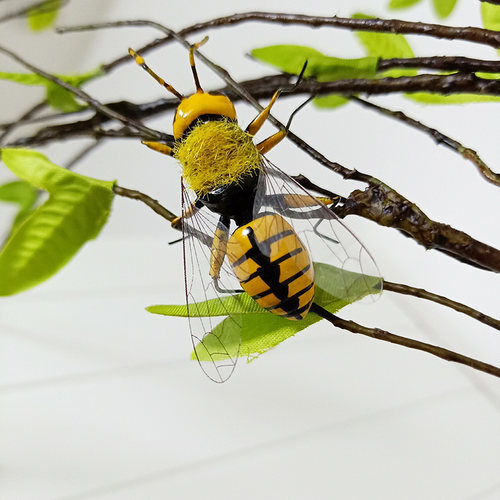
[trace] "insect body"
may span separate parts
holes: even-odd
[[[243,289],[262,307],[280,316],[295,320],[303,319],[308,312],[313,301],[315,287],[313,266],[309,253],[289,223],[278,214],[268,214],[260,217],[236,229],[228,243],[227,256]]]
[[[197,356],[205,372],[216,382],[224,382],[233,371],[239,353],[240,335],[243,320],[238,308],[241,288],[264,309],[290,320],[301,320],[307,315],[313,303],[317,288],[342,290],[342,296],[348,296],[350,284],[322,282],[320,276],[315,276],[311,253],[313,245],[315,260],[322,259],[346,270],[365,272],[362,261],[372,262],[365,249],[325,205],[335,200],[313,197],[266,159],[264,155],[287,135],[287,129],[281,130],[255,145],[253,138],[265,122],[281,90],[275,92],[270,102],[244,130],[237,125],[235,109],[230,99],[223,95],[204,92],[200,85],[194,61],[194,52],[200,44],[190,48],[190,62],[196,86],[196,93],[186,98],[153,72],[139,55],[129,49],[136,62],[180,100],[173,122],[174,143],[144,142],[152,149],[176,157],[183,169],[183,213],[172,225],[182,224],[186,283],[186,297],[194,349]],[[215,315],[228,317],[221,322],[215,323]],[[318,228],[320,223],[324,229],[320,234]]]

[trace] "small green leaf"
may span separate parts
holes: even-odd
[[[217,299],[190,306],[190,314],[193,318],[193,311],[198,311],[197,315],[224,316],[228,314],[237,315],[238,321],[226,319],[217,325],[211,335],[206,337],[203,342],[207,352],[211,353],[205,360],[202,354],[205,350],[199,348],[200,361],[209,361],[214,359],[213,353],[218,351],[216,344],[210,346],[210,342],[223,343],[225,349],[234,355],[240,347],[240,356],[253,359],[309,326],[323,319],[311,312],[301,321],[293,321],[283,318],[264,310],[246,294],[242,293],[236,296],[228,296],[221,300]],[[371,293],[380,293],[380,278],[363,275],[343,270],[324,263],[314,263],[316,282],[315,302],[332,313],[351,303],[361,299]],[[151,306],[146,309],[150,312],[170,316],[187,316],[188,311],[186,305],[176,305],[172,306]],[[218,360],[226,359],[222,353]],[[191,358],[196,359],[196,355],[192,353]]]
[[[39,75],[30,73],[31,74],[0,72],[0,79],[6,80],[25,85],[40,86],[45,86],[46,90],[46,97],[49,103],[54,108],[66,112],[76,111],[83,108],[75,99],[73,95],[68,91]],[[78,87],[90,80],[102,75],[103,74],[101,68],[97,68],[88,72],[77,75],[57,75],[64,81],[76,87]]]
[[[62,4],[61,0],[47,0],[40,5],[29,10],[28,15],[28,24],[32,31],[41,31],[51,27],[55,22],[57,18],[59,10]]]
[[[500,6],[496,5],[486,2],[481,2],[481,13],[484,27],[491,30],[500,31]]]
[[[469,103],[479,103],[500,102],[500,96],[481,95],[473,94],[459,94],[445,95],[426,93],[419,93],[405,94],[405,97],[409,99],[423,104],[444,105],[468,104]]]
[[[420,2],[422,0],[391,0],[389,4],[388,8],[393,10],[406,8],[414,5]]]
[[[322,108],[330,108],[328,109],[339,107],[349,102],[349,99],[336,94],[332,94],[326,96],[318,97],[313,100],[313,102],[317,107]]]
[[[448,17],[456,6],[457,0],[433,0],[433,4],[435,12],[440,18],[444,18]]]
[[[0,253],[0,295],[10,295],[21,292],[38,284],[52,276],[70,260],[86,241],[97,237],[109,215],[113,198],[113,182],[98,180],[83,176],[54,165],[43,155],[35,151],[20,149],[1,149],[2,159],[7,167],[17,176],[35,186],[49,192],[49,199],[26,218],[12,234]]]
[[[51,82],[46,85],[46,94],[49,105],[53,108],[63,112],[71,112],[78,111],[86,107],[86,106],[79,104],[76,100],[73,94],[69,91]]]
[[[12,229],[14,229],[31,213],[38,196],[38,190],[25,181],[13,181],[0,186],[0,201],[17,204],[19,206],[19,210],[14,220]]]
[[[397,58],[411,58],[415,57],[414,53],[406,39],[403,35],[397,34],[368,32],[366,31],[357,31],[356,34],[357,37],[363,45],[369,56],[386,59]],[[417,74],[417,71],[412,69],[392,69],[383,73],[382,76],[389,76],[393,77],[406,76],[413,76]],[[351,16],[356,19],[370,19],[374,17],[362,13],[358,13]]]
[[[357,78],[370,78],[376,76],[378,59],[375,57],[369,57],[354,59],[346,59],[328,56],[325,55],[315,49],[308,47],[292,45],[275,45],[252,50],[252,56],[277,68],[286,73],[299,74],[306,60],[308,63],[305,73],[305,77],[315,77],[319,81],[330,81],[342,79]]]

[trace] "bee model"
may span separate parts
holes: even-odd
[[[140,55],[129,48],[129,53],[141,67],[180,101],[173,120],[174,145],[150,141],[143,141],[151,149],[176,158],[182,167],[182,185],[183,213],[171,224],[175,227],[182,226],[183,233],[186,298],[194,349],[199,360],[211,360],[200,364],[209,377],[218,382],[223,382],[232,374],[239,352],[239,333],[243,319],[237,308],[228,306],[227,297],[239,299],[243,290],[262,308],[289,320],[300,321],[308,314],[313,303],[318,283],[311,256],[359,272],[366,272],[363,260],[374,268],[373,261],[364,247],[327,207],[338,200],[312,196],[287,175],[269,162],[264,155],[287,136],[288,127],[255,144],[253,139],[268,118],[270,111],[283,89],[277,89],[268,104],[244,130],[238,126],[234,104],[228,97],[219,93],[205,92],[200,85],[193,54],[200,44],[193,44],[188,53],[196,89],[195,94],[185,97],[151,70]],[[215,308],[218,316],[228,316],[227,321],[214,325]],[[332,287],[332,283],[319,283],[324,288]],[[319,231],[320,224],[326,228]]]

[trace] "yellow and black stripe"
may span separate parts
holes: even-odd
[[[266,214],[237,229],[230,238],[227,248],[228,258],[243,289],[263,307],[278,315],[294,320],[299,320],[305,317],[313,303],[315,287],[312,263],[308,252],[289,223],[277,214]]]

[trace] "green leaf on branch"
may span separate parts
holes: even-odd
[[[240,357],[245,357],[252,360],[304,329],[321,320],[321,317],[311,312],[301,321],[292,321],[278,316],[261,308],[251,297],[244,293],[236,296],[228,296],[221,299],[213,299],[190,308],[191,313],[196,310],[198,316],[219,316],[236,315],[239,321],[233,321],[227,318],[217,325],[210,336],[206,337],[203,342],[207,349],[199,349],[200,352],[217,352],[217,345],[210,346],[210,342],[222,342],[228,353],[239,352]],[[343,307],[361,299],[367,295],[379,293],[380,278],[353,273],[324,263],[314,263],[316,282],[315,302],[330,312],[334,313]],[[188,316],[187,305],[157,305],[146,308],[149,312],[167,316]],[[201,356],[200,361],[212,361],[213,354],[205,359]],[[196,355],[192,353],[191,358],[196,359]],[[221,353],[220,359],[225,359]]]
[[[19,207],[18,212],[13,222],[12,229],[13,231],[32,211],[38,196],[38,190],[25,181],[13,181],[0,186],[0,201],[16,204]]]
[[[251,51],[252,56],[277,68],[286,73],[299,74],[302,69],[305,62],[308,62],[304,77],[314,77],[319,81],[331,81],[343,79],[360,78],[370,78],[376,75],[378,61],[376,57],[369,57],[353,59],[347,59],[334,57],[325,55],[315,49],[309,47],[293,45],[276,45],[255,49]]]
[[[389,9],[401,9],[409,7],[414,5],[420,2],[422,0],[391,0],[388,6]]]
[[[443,19],[449,16],[452,12],[456,6],[457,0],[433,0],[433,4],[435,12],[439,17]]]
[[[62,0],[47,0],[36,7],[33,8],[28,11],[28,24],[32,31],[40,31],[52,27],[56,20],[61,6],[62,6]]]
[[[474,103],[481,103],[500,102],[500,96],[483,95],[473,94],[460,94],[444,95],[420,92],[420,93],[405,94],[405,97],[409,99],[423,104],[442,105],[452,105]]]
[[[286,73],[299,74],[306,60],[308,64],[305,73],[305,77],[315,77],[319,82],[344,79],[367,78],[374,78],[377,73],[378,58],[370,56],[356,59],[346,59],[329,56],[309,47],[290,45],[275,45],[252,50],[252,55],[256,58],[273,66]],[[335,94],[327,96],[315,98],[313,103],[322,108],[332,108],[340,106],[348,102],[347,98]]]
[[[79,104],[71,93],[65,89],[46,79],[36,74],[30,73],[9,73],[0,71],[0,80],[5,80],[15,82],[23,85],[36,86],[44,86],[46,89],[46,97],[50,105],[55,109],[65,112],[77,111],[86,107]],[[97,68],[86,73],[75,75],[56,75],[66,82],[78,88],[83,84],[103,74],[101,68]]]
[[[369,56],[386,59],[397,58],[411,58],[415,57],[414,53],[405,37],[399,34],[381,33],[362,31],[357,31],[356,36],[363,45]],[[417,74],[417,71],[412,69],[392,69],[381,74],[381,76],[389,76],[393,77],[406,76],[413,76]],[[362,13],[358,13],[351,16],[355,19],[370,19],[374,17]]]
[[[34,151],[22,149],[1,149],[2,161],[18,177],[41,189],[48,191],[49,199],[26,218],[12,234],[0,252],[0,295],[4,296],[18,293],[37,285],[52,276],[66,264],[77,252],[85,242],[98,236],[109,215],[113,198],[113,182],[99,180],[80,175],[53,164],[43,155]]]
[[[319,108],[327,108],[329,109],[338,107],[343,105],[349,102],[349,99],[337,94],[332,94],[330,95],[314,98],[313,103]]]
[[[492,30],[500,31],[500,6],[496,5],[486,2],[481,2],[481,14],[484,28]]]

